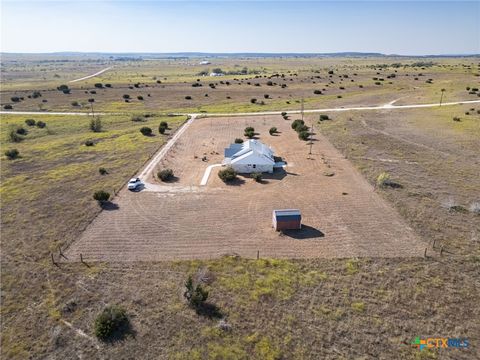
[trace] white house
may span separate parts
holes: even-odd
[[[224,75],[223,73],[219,73],[213,72],[208,75],[212,77],[224,76]]]
[[[275,163],[272,149],[266,145],[257,140],[249,140],[239,144],[231,144],[230,147],[226,148],[224,153],[225,157],[223,164],[230,166],[238,173],[242,173],[265,172],[272,173]]]

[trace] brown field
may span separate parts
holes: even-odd
[[[259,250],[262,257],[290,258],[321,257],[393,257],[422,256],[425,246],[401,218],[373,189],[340,153],[333,148],[325,137],[316,134],[311,156],[308,144],[300,140],[288,121],[279,116],[268,117],[196,119],[162,161],[161,168],[172,168],[177,178],[173,184],[138,193],[123,190],[115,200],[115,209],[102,212],[82,236],[67,252],[67,257],[78,261],[80,252],[85,259],[93,261],[131,261],[211,258],[226,254],[237,254],[243,257],[254,258]],[[263,183],[257,183],[247,176],[242,176],[234,185],[226,185],[217,176],[218,168],[214,168],[206,187],[198,186],[208,164],[222,163],[223,151],[235,137],[242,137],[245,126],[254,126],[260,140],[273,147],[288,164],[285,170],[277,169],[273,175],[266,175]],[[271,212],[278,208],[297,208],[302,210],[304,228],[300,232],[294,231],[281,235],[271,228]],[[268,128],[276,126],[280,132],[277,136],[268,135]],[[205,155],[209,162],[203,162],[200,158]]]

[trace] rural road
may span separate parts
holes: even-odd
[[[439,103],[423,104],[399,105],[393,105],[392,102],[378,106],[343,107],[337,108],[328,108],[304,110],[304,113],[334,112],[353,111],[378,110],[396,110],[418,108],[424,108],[439,107]],[[266,112],[256,112],[234,113],[194,113],[190,114],[182,113],[173,113],[173,115],[207,116],[210,117],[242,116],[280,115],[283,111],[268,111]],[[89,112],[64,112],[30,111],[9,111],[1,110],[0,114],[25,115],[56,115],[87,116],[92,114]],[[456,105],[480,103],[480,100],[465,100],[467,101],[447,102],[442,104],[441,106],[451,106]],[[95,113],[98,115],[115,115],[124,114],[126,113]],[[288,110],[288,114],[297,114],[301,113],[301,110]]]
[[[99,71],[96,73],[80,78],[69,81],[69,83],[72,83],[77,82],[91,78],[99,75],[113,68],[113,66],[109,66],[111,67],[108,67]]]

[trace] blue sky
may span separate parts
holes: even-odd
[[[190,51],[213,52],[335,52],[350,51],[375,52],[418,55],[425,54],[457,54],[480,53],[480,1],[429,1],[419,2],[397,1],[337,1],[333,2],[321,1],[300,2],[296,1],[173,1],[169,2],[161,1],[24,1],[2,0],[1,11],[1,52],[45,52],[68,51],[123,52],[177,52]]]

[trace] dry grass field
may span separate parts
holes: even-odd
[[[323,136],[317,135],[311,156],[307,142],[298,139],[297,133],[290,126],[291,122],[279,116],[268,117],[196,119],[169,152],[159,168],[172,168],[176,177],[175,182],[157,190],[134,193],[124,189],[114,201],[116,210],[103,212],[67,252],[67,257],[78,261],[80,252],[87,261],[145,261],[212,258],[227,254],[236,254],[248,258],[255,258],[258,250],[262,257],[285,258],[324,257],[390,257],[423,256],[424,244],[389,205],[375,193],[372,188],[338,151],[333,148]],[[248,176],[242,176],[232,185],[224,184],[217,175],[219,167],[214,169],[206,186],[198,186],[208,165],[223,161],[223,150],[237,137],[243,138],[243,129],[247,126],[254,126],[258,139],[273,147],[288,164],[285,169],[278,169],[259,184]],[[271,226],[272,209],[297,208],[302,211],[304,229],[300,232],[294,231],[281,236]],[[280,133],[274,136],[269,135],[268,128],[276,126]],[[202,161],[201,156],[207,156],[208,161]]]
[[[40,61],[36,58],[11,61],[6,57],[3,63],[1,106],[11,105],[13,110],[54,111],[90,111],[89,99],[95,99],[95,110],[110,112],[211,112],[255,112],[269,110],[299,110],[301,98],[305,99],[305,108],[328,108],[344,106],[379,105],[399,99],[398,103],[434,103],[439,101],[443,88],[446,101],[465,100],[477,100],[479,93],[465,89],[478,87],[478,59],[472,58],[458,59],[423,59],[362,57],[356,58],[241,58],[237,59],[223,58],[212,59],[210,65],[200,66],[201,58],[124,61],[100,58],[68,60],[60,57],[53,61]],[[219,77],[201,76],[202,72],[209,72],[218,67],[226,73],[232,72],[237,74]],[[112,66],[113,68],[96,77],[73,83],[69,81],[89,75]],[[56,90],[60,84],[68,85],[71,90],[68,95]],[[42,97],[28,98],[35,90],[40,91]],[[11,102],[12,97],[25,98],[18,102]],[[95,88],[96,83],[103,84],[103,88]],[[126,101],[124,95],[130,96]]]
[[[171,167],[179,179],[166,185],[157,182],[145,191],[130,194],[121,187],[175,131],[186,117],[165,117],[158,114],[182,110],[222,112],[299,109],[302,96],[306,108],[382,104],[398,99],[398,104],[437,102],[444,87],[446,101],[479,99],[465,88],[478,85],[478,58],[432,59],[434,67],[370,67],[375,64],[414,63],[414,58],[213,59],[209,68],[240,69],[244,66],[261,71],[261,86],[222,84],[212,91],[203,77],[203,87],[191,87],[202,67],[183,59],[136,61],[78,58],[68,61],[27,58],[2,58],[1,110],[16,95],[23,96],[39,89],[43,97],[14,102],[13,109],[86,111],[87,98],[95,97],[95,110],[125,113],[102,115],[103,132],[92,133],[87,116],[1,115],[1,357],[7,359],[353,359],[480,359],[480,218],[474,211],[479,199],[480,120],[477,105],[434,108],[330,113],[331,120],[318,122],[318,114],[305,116],[315,127],[312,159],[308,159],[308,145],[298,139],[289,122],[277,117],[203,118],[194,121],[159,167]],[[260,184],[245,176],[235,186],[223,185],[214,169],[206,187],[198,186],[206,166],[220,162],[222,150],[249,125],[253,125],[261,138],[288,162],[286,173],[268,177]],[[123,338],[107,343],[95,339],[93,322],[107,303],[124,307],[132,325]],[[306,237],[280,236],[270,228],[270,210],[287,205],[303,209]],[[190,274],[207,278],[209,313],[196,313],[183,301],[184,282]],[[418,350],[409,344],[416,337],[466,337],[471,345],[466,349]],[[114,64],[114,69],[97,78],[71,84],[72,95],[63,95],[55,87]],[[91,195],[99,188],[118,194],[109,210],[102,211]],[[298,73],[286,88],[266,85],[270,75],[280,72]],[[377,176],[386,171],[401,187],[372,190]],[[9,130],[22,126],[28,132],[18,144],[9,141]],[[9,148],[18,148],[21,157],[9,161],[2,153]],[[27,118],[46,121],[46,128],[26,126]],[[97,82],[111,83],[113,87],[88,94]],[[160,121],[167,121],[172,129],[162,136],[157,130]],[[326,95],[312,95],[319,75]],[[151,126],[155,136],[142,136],[139,127]],[[152,113],[144,122],[132,122],[131,116]],[[270,125],[280,128],[279,136],[268,135]],[[134,100],[127,104],[121,97],[127,90]],[[384,79],[383,85],[374,85],[378,71]],[[143,103],[135,96],[152,92]],[[85,254],[85,263],[78,262],[79,252]],[[254,96],[265,105],[249,103]],[[105,167],[109,174],[99,175],[99,167]],[[84,141],[93,140],[95,145],[87,148]],[[399,77],[387,79],[396,69]],[[262,99],[264,93],[276,98]]]

